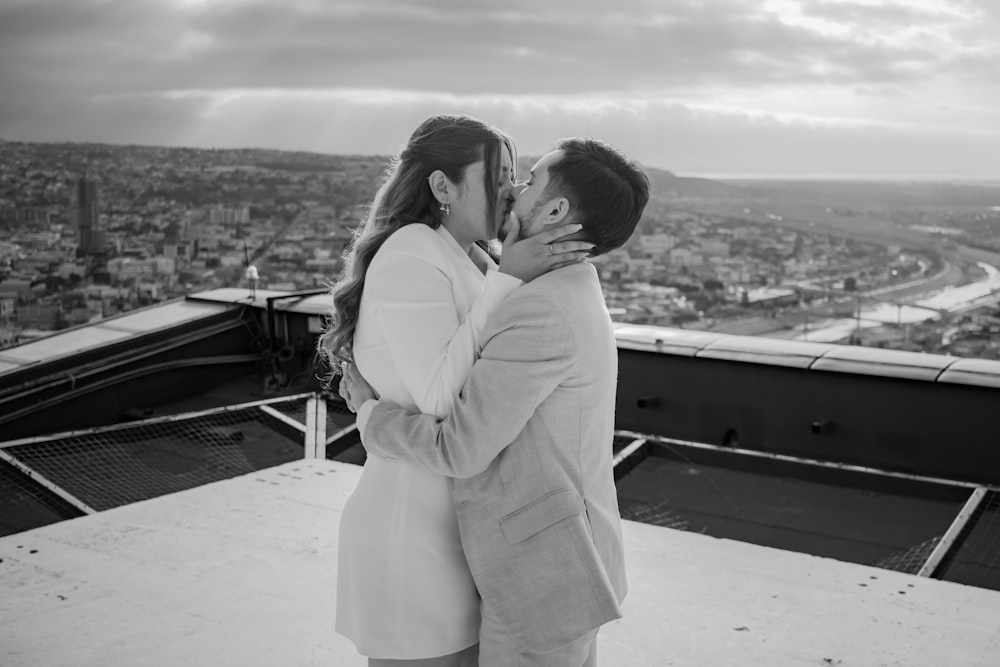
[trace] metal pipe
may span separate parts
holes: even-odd
[[[613,458],[612,467],[615,468],[626,459],[642,447],[646,442],[646,438],[637,438],[624,448]]]
[[[974,490],[965,504],[942,538],[937,544],[930,555],[916,575],[923,577],[931,577],[937,569],[972,516],[985,496],[987,490],[983,486]]]
[[[880,469],[849,464],[803,458],[780,454],[715,445],[693,441],[688,441],[664,437],[653,434],[644,434],[628,430],[615,430],[615,435],[638,438],[646,438],[650,444],[677,445],[697,449],[734,454],[843,471],[862,473],[911,481],[930,483],[962,488],[984,488],[991,490],[1000,491],[1000,486],[984,485],[980,483],[946,479],[907,473],[902,473]]]
[[[301,423],[289,416],[267,405],[262,405],[258,408],[273,418],[286,424],[301,433],[307,433],[307,425]]]
[[[39,436],[32,436],[11,441],[0,443],[0,449],[18,446],[69,438],[81,437],[99,433],[111,432],[162,423],[170,423],[189,420],[195,418],[230,412],[234,412],[264,405],[301,399],[313,396],[312,392],[298,394],[231,405],[153,418],[127,423],[95,427]]]
[[[325,444],[327,446],[339,439],[357,430],[357,426],[356,423],[339,430],[327,437]]]
[[[313,288],[313,289],[274,296],[267,297],[266,302],[268,325],[268,333],[270,340],[270,349],[273,354],[277,351],[277,338],[275,330],[276,326],[275,318],[276,314],[274,304],[275,301],[329,293],[329,289],[325,288]]]
[[[177,360],[146,366],[113,376],[61,394],[26,407],[0,416],[0,424],[5,423],[74,398],[138,377],[159,371],[185,367],[207,365],[244,363],[263,360],[262,355],[252,354],[244,355],[230,355]]]
[[[8,463],[20,472],[32,479],[43,487],[86,514],[95,514],[96,510],[49,480],[26,464],[20,462],[9,454],[0,450],[0,459]]]
[[[83,378],[114,368],[129,364],[148,357],[161,354],[166,351],[233,329],[243,326],[243,320],[239,319],[225,322],[193,332],[187,335],[176,337],[157,345],[147,346],[145,350],[131,350],[75,368],[71,371],[66,371],[25,382],[4,391],[7,396],[0,396],[1,403],[68,382],[74,386]]]

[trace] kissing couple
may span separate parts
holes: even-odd
[[[336,631],[351,639],[372,666],[596,666],[596,635],[602,625],[619,617],[627,589],[621,527],[611,463],[618,351],[596,268],[585,259],[622,247],[634,231],[649,198],[648,179],[638,164],[607,143],[587,138],[562,139],[519,181],[515,143],[499,129],[469,116],[441,115],[425,119],[392,162],[346,255],[344,268],[332,291],[334,309],[318,347],[340,377],[339,392],[357,416],[357,426],[368,455],[359,482],[344,507],[339,530]]]

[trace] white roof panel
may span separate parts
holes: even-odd
[[[710,358],[808,369],[816,360],[835,346],[828,344],[752,336],[731,335],[712,343],[696,355],[701,358]]]
[[[960,358],[946,368],[938,377],[938,381],[959,384],[964,384],[1000,388],[1000,361],[996,360],[969,358]]]
[[[27,363],[46,360],[78,353],[84,350],[108,344],[132,336],[129,332],[112,330],[92,325],[61,332],[17,346],[3,350],[3,358]]]
[[[884,377],[935,381],[942,371],[955,361],[955,358],[943,355],[846,345],[833,345],[831,349],[813,364],[812,368],[816,370],[884,376]]]
[[[0,663],[8,667],[43,665],[295,665],[322,664],[363,667],[366,663],[348,639],[332,631],[337,591],[337,527],[345,502],[360,478],[362,467],[316,459],[291,463],[193,489],[0,538]],[[603,627],[597,637],[602,663],[613,665],[737,665],[779,667],[810,665],[995,665],[1000,639],[995,621],[1000,592],[651,525],[623,521],[629,594],[623,605],[624,617]]]
[[[148,307],[94,323],[69,329],[6,349],[0,350],[0,374],[13,371],[26,365],[43,362],[72,355],[153,332],[172,328],[180,324],[193,321],[227,311],[234,306],[223,303],[212,303],[177,300]]]
[[[619,346],[629,349],[646,350],[667,354],[693,357],[710,343],[730,336],[725,334],[646,325],[615,323],[614,328],[616,340]]]
[[[229,308],[226,306],[194,301],[174,301],[153,308],[149,308],[95,323],[95,327],[141,333],[167,328],[225,311]]]
[[[8,361],[0,358],[0,374],[20,367],[24,364],[18,362],[12,361]]]

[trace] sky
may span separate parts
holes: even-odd
[[[435,113],[465,113],[487,120],[513,135],[521,155],[541,155],[561,137],[587,135],[611,142],[644,164],[687,176],[1000,180],[1000,1],[991,0],[375,0],[0,0],[0,139],[207,147],[254,147],[334,153],[387,155],[397,152],[421,120]]]

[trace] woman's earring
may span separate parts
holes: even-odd
[[[450,206],[451,205],[447,203],[443,203],[440,205],[440,209],[444,214],[445,215],[450,215],[451,211]]]

